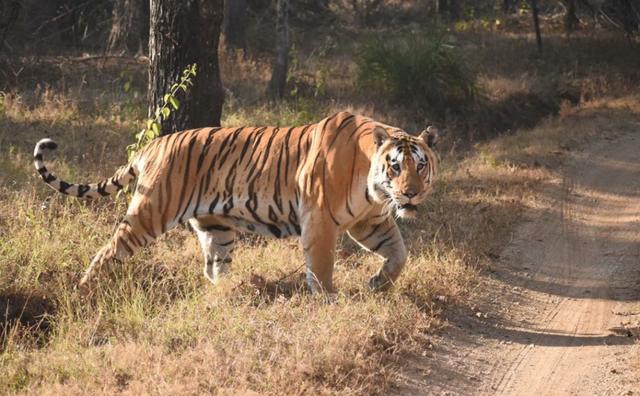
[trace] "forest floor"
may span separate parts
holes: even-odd
[[[526,221],[513,232],[511,240],[491,269],[471,310],[450,313],[448,326],[432,359],[417,359],[405,374],[407,381],[400,393],[504,395],[633,395],[640,389],[638,370],[640,363],[639,347],[635,340],[640,334],[640,187],[640,122],[636,124],[631,133],[594,144],[572,156],[572,160],[541,194],[536,205],[525,214]]]

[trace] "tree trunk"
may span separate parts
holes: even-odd
[[[637,32],[640,26],[640,14],[636,4],[634,7],[634,1],[628,0],[618,0],[616,4],[619,10],[619,13],[621,17],[623,28],[626,34],[630,37],[636,32]]]
[[[153,117],[156,108],[162,105],[164,94],[170,92],[172,84],[178,82],[183,71],[190,64],[197,64],[197,74],[193,80],[193,85],[184,98],[178,97],[181,103],[179,110],[173,112],[168,120],[162,121],[162,134],[167,134],[186,129],[213,126],[219,126],[224,95],[219,71],[218,56],[218,46],[223,14],[223,0],[151,0],[151,22],[149,46],[150,57],[149,82],[149,117]]]
[[[225,39],[225,47],[231,52],[240,49],[246,54],[246,39],[245,34],[246,28],[247,0],[226,0],[224,8],[224,21],[223,23]]]
[[[539,23],[538,7],[537,0],[530,0],[530,3],[532,10],[534,27],[535,31],[537,47],[538,48],[538,52],[542,52],[542,41],[540,28]]]
[[[502,7],[503,13],[508,14],[512,12],[513,4],[512,5],[512,0],[503,0]]]
[[[459,1],[457,0],[450,0],[449,3],[449,11],[448,15],[450,21],[454,22],[458,20],[460,15],[460,8]]]
[[[272,74],[269,86],[269,94],[274,99],[282,99],[284,96],[286,85],[288,69],[289,44],[288,13],[288,0],[277,0],[276,41],[276,55],[272,70]]]
[[[143,53],[145,50],[145,42],[148,42],[149,25],[148,20],[149,14],[148,1],[142,0],[116,0],[112,12],[112,22],[111,29],[107,44],[107,52],[111,54],[134,53]]]
[[[575,31],[579,21],[576,15],[576,0],[565,0],[567,9],[564,17],[565,33],[569,34]]]
[[[11,0],[7,1],[3,1],[0,4],[0,54],[5,46],[5,40],[8,33],[17,20],[20,13],[21,3],[17,0]]]
[[[448,1],[446,0],[436,0],[436,12],[442,17],[444,17],[448,12]]]
[[[451,21],[455,21],[459,19],[460,9],[459,0],[437,0],[436,5],[437,11],[441,18],[445,20]]]

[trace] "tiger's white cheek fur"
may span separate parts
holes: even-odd
[[[380,153],[375,156],[372,161],[368,177],[368,189],[370,194],[376,202],[381,203],[388,201],[389,197],[394,196],[392,184],[383,165],[385,162],[384,155],[389,155],[391,162],[401,163],[403,153],[396,147],[391,150],[388,154],[384,153]]]

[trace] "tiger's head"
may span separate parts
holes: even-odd
[[[414,217],[417,210],[417,205],[423,202],[430,191],[437,172],[437,159],[435,154],[432,150],[438,138],[438,132],[436,128],[430,126],[417,137],[401,132],[390,134],[383,128],[379,126],[373,130],[373,136],[376,147],[376,151],[372,158],[368,178],[368,189],[371,195],[376,202],[387,204],[394,208],[398,217]]]

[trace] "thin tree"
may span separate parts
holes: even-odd
[[[288,71],[289,45],[288,10],[288,0],[277,0],[276,9],[277,7],[276,32],[276,54],[272,70],[272,74],[268,90],[271,97],[276,100],[284,98]]]
[[[225,38],[225,45],[227,50],[234,51],[240,49],[246,56],[246,34],[247,0],[226,0],[224,7],[224,16],[223,27]]]
[[[576,0],[565,0],[566,10],[564,18],[565,33],[569,34],[576,30],[577,25],[578,27],[579,20],[576,15]]]
[[[193,80],[194,86],[190,88],[178,110],[172,113],[170,117],[162,122],[162,134],[167,134],[186,129],[220,125],[220,120],[224,95],[220,75],[218,59],[218,46],[223,14],[223,0],[151,0],[150,5],[151,24],[149,46],[150,59],[149,80],[149,115],[152,119],[155,111],[162,103],[164,94],[171,91],[171,87],[180,77],[185,67],[191,64],[197,64],[197,74]]]
[[[9,31],[16,22],[20,14],[21,4],[19,0],[10,0],[6,1],[2,1],[0,4],[0,52],[2,51],[5,45],[5,40]]]
[[[436,0],[436,8],[438,13],[443,20],[455,21],[459,19],[460,11],[460,5],[458,0]]]
[[[542,52],[542,41],[540,28],[539,21],[539,12],[537,0],[530,0],[530,4],[532,9],[533,21],[536,38],[537,48],[538,48],[538,52]]]
[[[149,2],[145,0],[116,0],[112,12],[112,21],[111,28],[107,44],[107,53],[113,54],[132,53],[144,53],[149,32]]]
[[[502,5],[502,9],[503,13],[508,14],[512,12],[513,11],[514,1],[512,0],[503,0]]]

